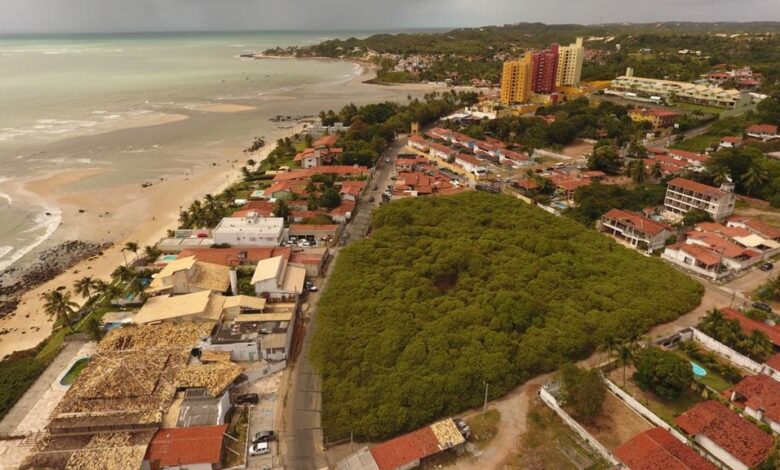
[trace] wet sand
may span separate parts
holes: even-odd
[[[85,137],[62,143],[57,147],[74,153],[98,139],[103,147],[110,145],[127,158],[112,163],[69,168],[15,180],[11,192],[17,197],[57,207],[62,211],[62,223],[46,245],[50,246],[66,240],[85,240],[115,243],[115,247],[97,259],[82,261],[64,273],[24,294],[16,311],[0,319],[0,329],[9,331],[0,337],[0,358],[15,351],[33,348],[51,334],[52,323],[42,310],[41,294],[62,286],[72,290],[73,282],[85,275],[108,280],[110,273],[125,260],[120,249],[126,241],[136,241],[141,246],[152,245],[165,235],[166,230],[176,228],[179,209],[208,193],[216,193],[240,178],[240,169],[249,157],[260,162],[272,149],[276,139],[300,132],[305,124],[298,122],[269,123],[268,119],[278,114],[288,116],[313,115],[324,109],[337,109],[350,102],[358,104],[388,100],[405,101],[408,94],[419,96],[427,92],[448,89],[440,85],[370,85],[362,83],[373,73],[366,72],[347,82],[314,86],[300,94],[288,93],[266,96],[244,102],[210,103],[182,109],[167,110],[167,114],[151,116],[130,126],[122,124],[107,135]],[[194,136],[191,147],[152,144],[171,135]],[[243,149],[256,135],[263,135],[268,145],[254,155],[243,154]],[[151,187],[141,188],[140,180],[151,182]],[[166,159],[164,166],[159,163],[158,155]],[[148,167],[161,166],[159,172]]]

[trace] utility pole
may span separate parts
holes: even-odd
[[[483,414],[482,418],[484,421],[485,413],[486,415],[488,396],[488,382],[484,380],[485,388],[485,394],[484,399]]]

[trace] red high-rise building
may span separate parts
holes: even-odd
[[[558,44],[552,44],[549,50],[538,52],[533,54],[532,71],[532,89],[534,93],[547,94],[551,94],[555,92],[556,79],[559,59],[558,48]]]

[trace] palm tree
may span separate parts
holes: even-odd
[[[133,278],[134,273],[131,269],[126,266],[119,265],[111,274],[111,279],[118,280],[126,282]]]
[[[731,180],[730,172],[728,168],[722,165],[720,165],[715,168],[711,170],[715,184],[720,185]]]
[[[136,257],[136,259],[139,259],[138,252],[139,248],[139,244],[137,242],[131,241],[127,241],[123,247],[123,251],[131,251],[135,253]]]
[[[76,293],[86,298],[88,303],[92,300],[91,291],[94,282],[92,276],[84,276],[74,282],[74,288]]]
[[[108,284],[104,281],[100,279],[94,279],[96,280],[92,281],[91,289],[95,292],[101,295],[104,295],[107,287],[108,287]]]
[[[752,195],[755,191],[759,189],[767,182],[768,176],[766,171],[758,162],[752,162],[746,171],[741,177],[741,181],[745,187],[747,194]]]
[[[71,333],[74,331],[72,326],[70,317],[78,306],[76,303],[71,300],[71,295],[69,291],[54,290],[41,295],[44,301],[44,310],[49,318],[55,318],[70,329]]]
[[[157,247],[148,245],[144,247],[144,256],[146,260],[150,262],[158,258],[161,254],[161,252]]]
[[[618,362],[622,367],[622,375],[623,389],[626,385],[626,367],[630,364],[632,364],[635,357],[635,350],[633,346],[629,343],[623,343],[618,346],[617,351],[617,356]]]

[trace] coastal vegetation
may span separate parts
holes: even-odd
[[[642,388],[651,391],[663,399],[670,400],[676,398],[693,384],[693,375],[691,363],[671,351],[666,351],[653,347],[648,347],[641,350],[637,355],[635,361],[636,372],[633,377],[635,382]]]
[[[592,226],[605,213],[614,208],[635,211],[640,211],[646,207],[654,206],[663,203],[666,187],[660,184],[648,184],[638,185],[632,188],[618,185],[608,185],[595,182],[589,185],[578,188],[575,192],[574,198],[576,205],[563,214],[588,226]]]
[[[360,439],[379,439],[416,428],[436,418],[481,405],[486,381],[494,398],[535,375],[591,354],[609,336],[625,338],[674,318],[698,305],[702,290],[700,285],[655,259],[645,258],[566,218],[557,218],[508,196],[471,192],[449,197],[404,199],[382,207],[374,215],[372,237],[344,248],[319,305],[318,326],[312,341],[312,359],[323,378],[323,425],[331,439],[351,435]]]
[[[560,381],[563,402],[573,411],[573,415],[578,419],[586,423],[590,423],[601,414],[606,391],[600,372],[597,368],[589,369],[584,369],[572,364],[565,364],[561,369],[558,376]]]
[[[265,54],[304,57],[314,56],[368,60],[379,66],[378,80],[385,82],[424,81],[449,81],[455,84],[470,84],[474,81],[498,82],[503,60],[520,56],[524,50],[548,47],[552,43],[569,44],[578,36],[589,38],[584,45],[593,52],[584,63],[582,80],[608,80],[624,73],[627,67],[633,67],[638,76],[684,80],[694,80],[717,64],[737,66],[749,65],[764,75],[764,91],[777,90],[780,76],[780,40],[777,24],[757,23],[721,23],[713,24],[676,22],[672,23],[586,25],[550,25],[531,23],[458,29],[432,33],[379,34],[364,38],[333,39],[309,46],[269,49]],[[399,58],[421,56],[426,59],[422,66],[401,70],[395,68]]]
[[[764,362],[772,356],[773,352],[773,346],[771,341],[763,332],[756,330],[748,334],[742,328],[737,320],[726,318],[722,312],[714,308],[704,317],[698,325],[698,329],[720,342],[758,362]]]

